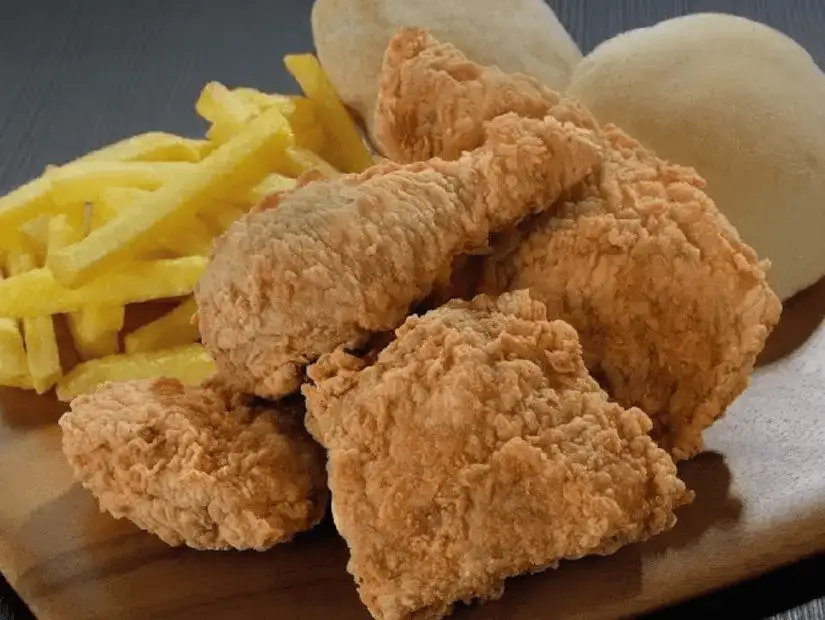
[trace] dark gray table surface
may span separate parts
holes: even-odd
[[[194,114],[194,102],[201,87],[210,80],[289,93],[297,88],[281,66],[284,53],[312,50],[308,17],[312,0],[162,0],[0,0],[0,192],[4,192],[37,174],[49,163],[59,163],[116,139],[143,131],[159,129],[200,136],[204,127]],[[762,21],[792,36],[825,67],[825,0],[548,0],[585,53],[616,33],[682,14],[709,11],[734,13]],[[825,557],[812,558],[766,576],[651,615],[658,620],[701,617],[778,618],[805,620],[825,617]],[[0,620],[31,618],[7,584],[0,578]]]

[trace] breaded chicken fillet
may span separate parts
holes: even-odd
[[[623,545],[642,540],[675,525],[674,509],[692,500],[669,455],[650,439],[651,420],[640,410],[611,403],[585,369],[575,331],[562,321],[547,321],[544,306],[521,291],[495,299],[480,296],[471,302],[454,301],[423,316],[410,316],[372,366],[340,350],[323,357],[308,370],[315,383],[305,385],[308,429],[328,449],[328,472],[334,520],[352,552],[348,570],[354,575],[362,600],[377,620],[427,620],[445,617],[456,602],[499,598],[506,578],[551,567],[561,560],[613,552]]]
[[[92,394],[77,397],[59,421],[63,431],[63,450],[78,480],[98,499],[101,509],[118,518],[127,518],[172,546],[185,545],[197,549],[249,549],[264,550],[314,526],[325,514],[328,499],[323,449],[308,436],[302,424],[302,408],[258,403],[217,386],[187,387],[170,378],[105,384]]]
[[[781,302],[767,284],[766,269],[703,191],[704,181],[694,170],[665,162],[617,128],[608,125],[603,132],[607,145],[603,166],[575,192],[575,197],[530,225],[514,252],[489,260],[482,290],[492,293],[529,288],[533,296],[547,305],[549,315],[569,322],[579,333],[588,367],[602,377],[610,395],[625,406],[639,406],[655,420],[654,438],[678,459],[689,458],[703,448],[702,434],[747,386],[757,357],[780,316]]]

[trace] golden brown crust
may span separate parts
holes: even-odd
[[[600,171],[580,188],[578,198],[560,206],[533,226],[513,253],[489,263],[484,291],[493,292],[530,288],[535,297],[547,304],[549,315],[570,322],[580,334],[588,367],[604,377],[610,394],[625,406],[640,406],[655,420],[655,438],[678,458],[690,457],[702,448],[701,434],[747,386],[756,358],[781,314],[780,301],[766,283],[766,266],[742,240],[702,189],[704,182],[694,170],[665,162],[614,126],[604,128],[605,160]]]
[[[126,518],[173,546],[184,544],[197,549],[266,549],[314,526],[325,514],[328,496],[325,478],[323,451],[307,434],[301,423],[301,410],[260,404],[233,392],[220,383],[201,388],[186,387],[172,378],[105,384],[92,394],[77,397],[59,421],[63,431],[63,450],[79,481],[96,496],[102,509],[119,518]]]
[[[334,520],[352,551],[349,568],[358,583],[360,596],[375,618],[386,620],[441,618],[458,602],[499,597],[506,577],[553,566],[558,560],[615,551],[619,546],[651,536],[675,524],[674,509],[692,499],[669,456],[648,437],[651,421],[642,411],[611,404],[585,369],[575,331],[562,321],[545,321],[545,306],[521,292],[496,299],[481,297],[471,302],[454,301],[421,317],[411,316],[397,332],[397,339],[370,365],[339,350],[320,359],[308,372],[316,384],[305,386],[310,431],[328,448]]]
[[[479,147],[485,139],[484,123],[508,112],[531,118],[551,117],[589,129],[597,129],[597,123],[587,110],[574,101],[547,88],[530,76],[519,74],[507,74],[494,67],[484,67],[469,60],[452,45],[438,42],[422,29],[407,28],[399,31],[390,42],[386,52],[381,75],[375,118],[376,137],[384,153],[391,159],[398,162],[422,161],[435,157],[452,160],[460,157],[462,152]]]

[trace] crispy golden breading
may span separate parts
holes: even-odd
[[[689,458],[702,448],[702,434],[746,387],[756,359],[781,313],[780,301],[766,283],[766,268],[702,190],[704,182],[694,170],[665,162],[616,127],[604,128],[605,160],[599,172],[577,189],[577,196],[532,224],[514,253],[490,261],[484,290],[493,293],[530,287],[533,296],[547,305],[549,316],[567,321],[579,332],[588,367],[605,378],[607,392],[625,406],[639,406],[655,420],[654,437],[677,458]]]
[[[350,547],[349,571],[354,575],[363,601],[378,620],[433,619],[447,615],[455,602],[500,597],[505,578],[550,567],[562,559],[611,553],[623,545],[647,538],[674,525],[674,509],[692,500],[669,455],[650,439],[651,420],[640,410],[611,403],[585,369],[576,333],[566,322],[545,320],[545,307],[523,291],[496,300],[481,296],[470,302],[454,301],[421,317],[412,316],[397,331],[397,337],[370,366],[340,350],[321,358],[308,372],[316,384],[305,386],[308,428],[327,449],[334,521]]]
[[[221,371],[240,391],[274,399],[299,389],[303,366],[338,346],[361,347],[372,333],[394,329],[404,321],[412,305],[426,297],[437,285],[449,281],[453,258],[487,245],[490,233],[513,225],[545,207],[591,172],[601,155],[589,132],[552,118],[525,119],[509,113],[487,124],[485,145],[453,161],[434,160],[404,166],[386,161],[360,174],[308,182],[240,219],[216,242],[213,257],[195,291],[200,333]]]
[[[590,114],[577,105],[519,76],[477,66],[449,45],[442,45],[421,31],[409,30],[397,34],[386,54],[377,122],[389,153],[403,161],[424,156],[452,158],[478,140],[484,120],[511,110],[526,116],[548,113],[592,130],[604,149],[599,171],[524,229],[507,234],[488,263],[486,278],[477,277],[479,260],[458,262],[449,286],[436,291],[435,303],[470,292],[496,293],[530,287],[537,299],[547,303],[549,316],[569,321],[580,333],[588,367],[603,377],[609,393],[625,406],[641,406],[655,421],[654,435],[677,459],[690,457],[703,447],[701,435],[747,385],[754,361],[779,318],[781,304],[766,283],[767,262],[759,261],[704,192],[704,181],[694,171],[661,160],[615,127],[597,128]]]
[[[184,544],[197,549],[266,549],[314,526],[324,516],[328,500],[322,450],[307,434],[301,424],[301,409],[256,403],[214,384],[192,388],[170,378],[105,384],[93,394],[76,397],[60,421],[63,432],[63,450],[79,481],[96,496],[102,509],[119,518],[126,518],[173,546]]]
[[[590,129],[597,129],[597,124],[589,112],[578,103],[547,88],[532,77],[519,74],[507,74],[494,67],[484,67],[470,61],[452,45],[440,43],[421,29],[403,29],[389,42],[382,69],[375,118],[376,137],[385,155],[395,161],[405,163],[439,157],[452,160],[460,157],[463,151],[477,148],[485,141],[484,122],[512,111],[522,117],[541,118],[549,116]]]

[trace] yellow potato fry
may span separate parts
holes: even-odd
[[[300,170],[300,174],[313,170],[320,172],[324,176],[328,178],[333,178],[342,174],[329,163],[315,153],[309,150],[297,148],[288,149],[287,156],[295,167]]]
[[[157,299],[182,297],[192,292],[206,265],[208,258],[201,256],[192,256],[182,258],[140,261],[118,265],[116,269],[104,272],[94,279],[76,288],[68,288],[58,283],[51,271],[45,267],[12,277],[0,282],[0,316],[19,318],[73,312],[87,306],[124,305]]]
[[[208,227],[212,230],[215,235],[219,235],[226,231],[232,224],[246,213],[245,209],[230,203],[214,204],[204,212],[202,217]]]
[[[18,387],[31,389],[32,385],[28,367],[28,363],[22,335],[17,321],[6,318],[0,318],[0,385],[11,387]]]
[[[297,81],[305,95],[316,105],[318,118],[326,131],[328,157],[335,166],[345,172],[360,172],[372,165],[370,154],[351,118],[321,66],[316,57],[311,54],[286,55],[284,62],[287,69]]]
[[[20,235],[16,242],[9,245],[31,253],[35,256],[38,263],[44,259],[48,242],[50,216],[46,215],[41,215],[21,225],[19,229]]]
[[[305,97],[291,95],[269,94],[250,88],[239,87],[232,91],[235,95],[261,110],[265,110],[272,107],[278,108],[288,121],[295,137],[296,145],[302,148],[318,151],[323,148],[325,141],[325,135],[317,115],[315,104]]]
[[[20,230],[30,241],[39,246],[44,248],[48,241],[48,234],[50,217],[47,215],[41,215],[31,220],[20,226]]]
[[[181,162],[129,162],[87,161],[69,164],[48,173],[52,186],[52,200],[58,207],[78,203],[93,202],[99,200],[103,190],[113,186],[123,186],[149,190],[154,190],[173,181],[181,179],[195,170],[196,164]]]
[[[259,203],[268,196],[293,189],[297,183],[296,179],[291,178],[275,173],[267,177],[250,191],[247,197],[247,201],[253,205]]]
[[[76,215],[73,218],[66,214],[59,214],[49,218],[47,229],[47,257],[65,247],[78,242],[84,237],[84,223],[82,219]]]
[[[292,95],[286,95],[265,93],[257,89],[246,87],[236,87],[231,91],[239,98],[251,105],[255,106],[261,110],[278,105],[282,105],[296,96]]]
[[[55,385],[62,375],[62,371],[54,324],[51,313],[41,312],[23,319],[23,334],[25,342],[28,370],[33,387],[38,394],[44,394]],[[12,277],[0,282],[0,286],[16,279],[25,277],[34,270],[36,264],[33,255],[13,250],[8,256],[9,270]]]
[[[213,81],[207,84],[202,90],[196,104],[196,112],[204,119],[212,123],[227,121],[231,123],[245,124],[253,119],[261,110],[256,105],[249,102],[244,98],[238,96],[221,83]]]
[[[197,342],[200,336],[197,326],[192,319],[198,308],[193,297],[189,297],[181,304],[163,316],[142,326],[126,336],[124,340],[126,353],[144,352],[185,345]]]
[[[81,359],[86,360],[112,355],[119,351],[119,332],[124,327],[125,309],[121,304],[112,306],[85,306],[81,310],[67,315],[69,329],[77,352]]]
[[[117,353],[119,346],[118,334],[123,327],[125,316],[124,306],[102,306],[88,305],[67,315],[67,322],[77,352],[83,360]],[[48,251],[53,253],[63,247],[77,242],[84,237],[84,229],[81,221],[63,214],[52,217],[49,224]]]
[[[116,162],[142,161],[147,162],[168,161],[195,162],[200,161],[207,151],[208,145],[207,141],[190,139],[163,132],[149,132],[124,139],[92,152],[75,160],[75,162],[103,161]]]
[[[132,208],[91,233],[79,243],[65,248],[50,258],[48,265],[58,281],[68,286],[76,286],[102,272],[113,261],[134,256],[158,238],[193,220],[201,208],[221,198],[257,184],[271,171],[271,162],[281,157],[290,140],[289,128],[283,116],[276,110],[269,110],[252,121],[234,138],[211,153],[188,174],[181,174],[158,190],[134,203]]]
[[[261,112],[260,108],[239,97],[223,85],[217,82],[210,82],[204,87],[196,104],[196,112],[203,118],[213,124],[207,134],[208,139],[216,144],[222,144],[228,141]]]
[[[118,213],[130,207],[132,203],[141,198],[145,198],[151,191],[133,187],[107,187],[101,194],[99,201],[95,203],[95,206],[102,206],[106,209],[114,213]]]
[[[33,387],[29,373],[27,357],[19,324],[16,320],[3,317],[0,320],[0,385],[10,387],[29,389]],[[4,280],[3,275],[0,271],[0,281]]]
[[[212,248],[212,235],[207,227],[195,217],[190,221],[168,234],[159,236],[156,242],[157,247],[178,256],[201,255],[208,255]],[[150,192],[135,188],[113,187],[104,190],[99,201],[95,203],[92,219],[92,230],[98,228],[112,220],[119,214],[133,208],[139,199],[146,197]]]
[[[19,226],[32,219],[46,213],[50,213],[59,211],[51,199],[52,184],[49,179],[41,177],[17,188],[8,194],[0,198],[0,232],[4,239],[8,239],[11,232],[16,232]]]
[[[57,398],[62,401],[68,401],[79,395],[93,392],[103,383],[156,378],[156,377],[175,378],[188,385],[198,385],[216,372],[216,367],[211,357],[202,345],[194,344],[159,351],[117,355],[92,360],[81,364],[65,375],[57,387]]]

